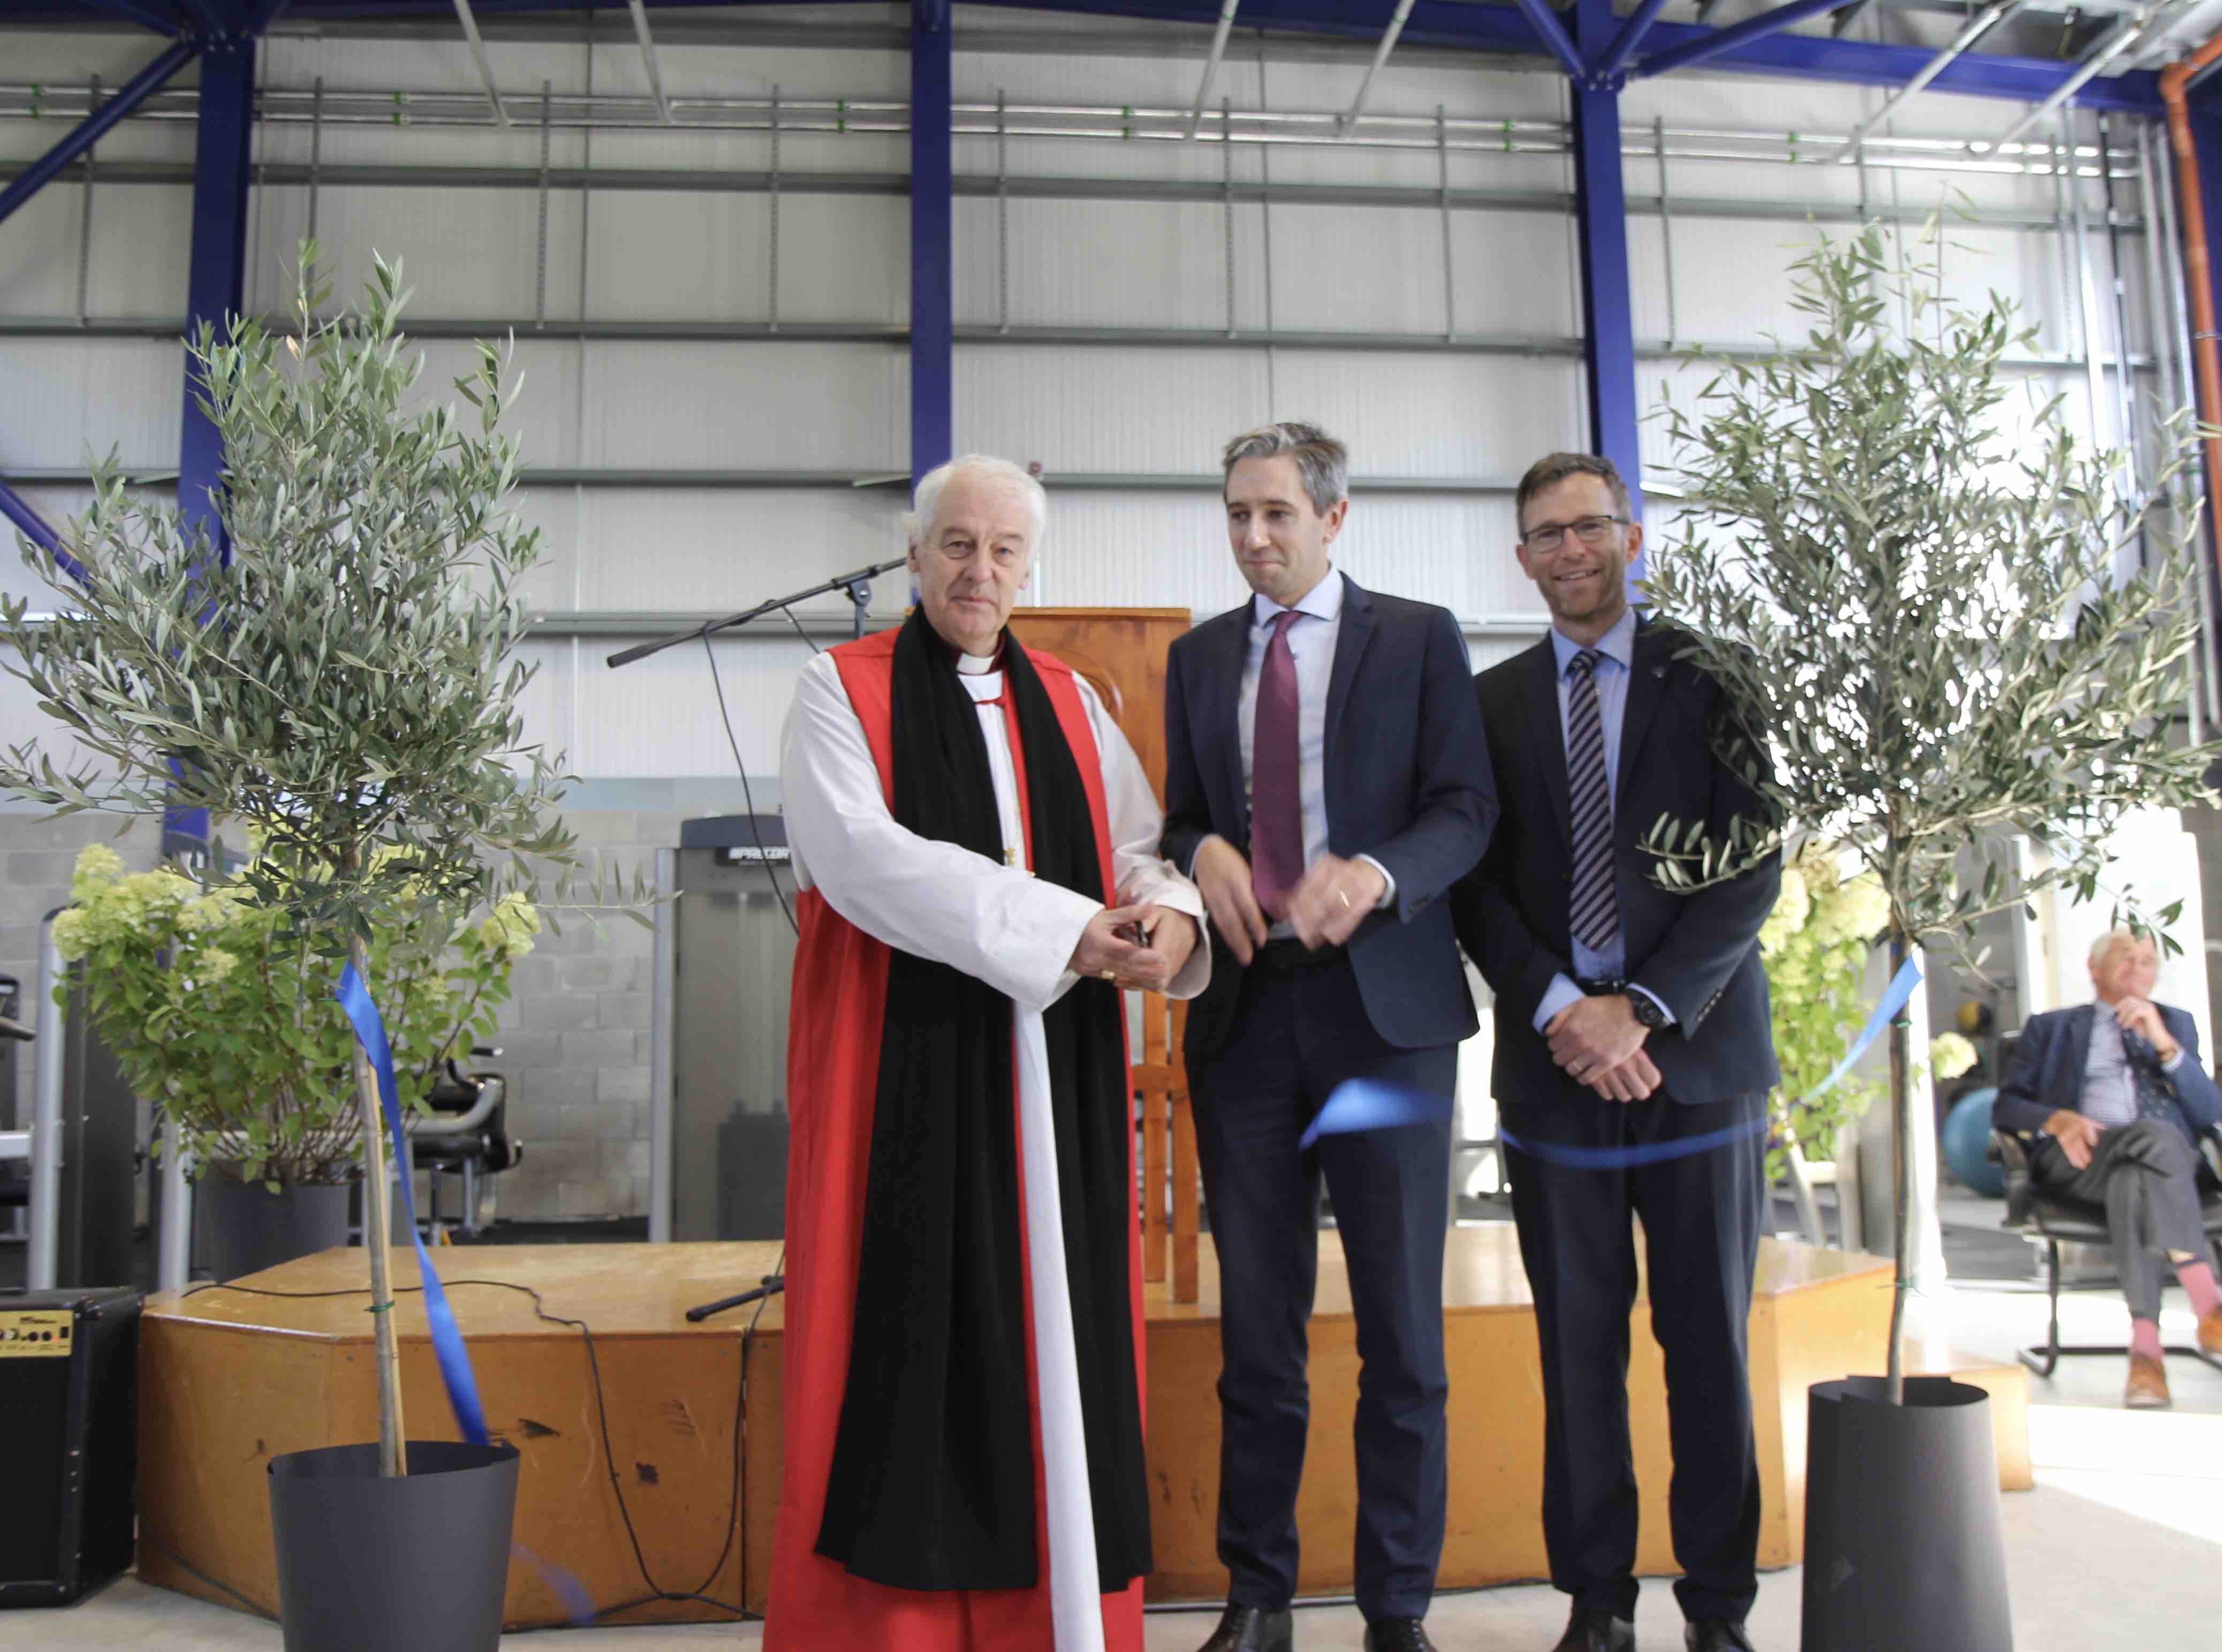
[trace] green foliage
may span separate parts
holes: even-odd
[[[284,908],[262,902],[244,879],[205,889],[171,869],[127,874],[113,851],[96,844],[79,854],[69,905],[55,918],[54,942],[66,961],[81,961],[90,1011],[132,1088],[178,1124],[191,1165],[248,1180],[292,1186],[340,1180],[360,1142],[352,1029],[333,997],[341,965],[284,930]],[[493,1033],[514,960],[530,950],[540,921],[529,900],[512,892],[476,921],[451,922],[444,907],[424,900],[397,904],[374,925],[367,952],[405,1104],[421,1104],[444,1060]]]
[[[1962,937],[1974,920],[2058,884],[2091,900],[2108,870],[2106,837],[2133,810],[2206,801],[2202,774],[2222,747],[2172,743],[2167,720],[2183,698],[2197,631],[2194,511],[2168,504],[2194,454],[2194,433],[2181,417],[2165,426],[2166,462],[2144,493],[2131,491],[2122,455],[2092,452],[2066,429],[2056,398],[2032,409],[2024,435],[2008,428],[2018,385],[2001,365],[2007,350],[2035,347],[2001,297],[1975,312],[1946,301],[1933,260],[1897,268],[1872,226],[1842,246],[1823,243],[1797,262],[1797,308],[1812,321],[1805,341],[1749,359],[1719,360],[1693,410],[1669,407],[1666,418],[1690,504],[1684,538],[1657,551],[1647,588],[1662,612],[1694,631],[1693,656],[1722,683],[1745,729],[1764,730],[1772,773],[1742,754],[1735,760],[1787,823],[1846,847],[1883,883],[1893,937],[1908,945]],[[1666,887],[1698,887],[1748,864],[1780,835],[1754,829],[1712,841],[1699,826],[1658,822],[1648,842]],[[2003,845],[2021,832],[2050,850],[2018,876]],[[1902,303],[1912,322],[1901,337],[1884,329]],[[1963,879],[1954,861],[1965,850],[1981,872]]]
[[[497,428],[517,393],[503,349],[481,342],[475,371],[453,385],[476,416],[462,421],[452,403],[408,411],[423,360],[404,352],[400,266],[379,260],[358,310],[318,318],[326,299],[306,246],[294,299],[298,338],[235,317],[223,342],[208,325],[187,347],[227,458],[215,505],[230,536],[228,562],[171,507],[130,491],[112,461],[96,466],[93,504],[65,537],[91,580],[52,621],[31,623],[20,599],[0,609],[0,634],[44,710],[72,733],[82,756],[60,765],[35,742],[0,758],[0,786],[68,812],[201,807],[252,829],[264,847],[247,880],[254,898],[321,956],[336,958],[398,904],[428,900],[460,912],[499,892],[489,857],[507,854],[511,884],[527,883],[527,855],[563,867],[575,862],[574,842],[552,810],[564,776],[538,748],[524,745],[518,701],[531,673],[510,654],[528,623],[516,582],[538,555],[537,536],[506,512],[518,466],[517,442]],[[72,589],[50,554],[25,542],[24,556],[56,588]]]
[[[1926,942],[1962,945],[1975,920],[2056,885],[2092,900],[2112,864],[2106,840],[2132,810],[2206,801],[2202,775],[2222,750],[2171,740],[2197,638],[2195,512],[2171,500],[2194,452],[2187,418],[2163,427],[2163,463],[2141,492],[2125,455],[2093,452],[2065,427],[2057,397],[2035,407],[2018,435],[2005,353],[2035,347],[2000,296],[1975,310],[1947,301],[1933,248],[1901,265],[1871,225],[1841,246],[1823,241],[1793,266],[1806,338],[1746,359],[1701,359],[1716,370],[1691,409],[1668,406],[1666,431],[1680,457],[1684,535],[1654,554],[1647,589],[1661,612],[1694,634],[1686,654],[1719,681],[1730,710],[1715,744],[1767,806],[1717,836],[1702,822],[1657,821],[1645,840],[1660,885],[1686,892],[1734,875],[1778,848],[1791,830],[1841,844],[1880,883],[1893,961]],[[1890,1375],[1893,1400],[1903,1373],[1903,1300],[1913,1249],[1910,1192],[1901,1168]],[[1890,1040],[1893,1127],[1909,1140],[1915,1072],[1907,1017],[1898,1017]],[[2017,863],[2010,839],[2019,833],[2049,850]],[[1832,1005],[1811,1006],[1830,1028],[1842,1020]],[[2133,890],[2108,890],[2137,917]]]
[[[1813,842],[1785,866],[1776,905],[1761,932],[1762,959],[1771,989],[1773,1038],[1782,1075],[1773,1105],[1776,1117],[1809,1160],[1835,1161],[1843,1128],[1863,1116],[1880,1088],[1855,1071],[1821,1096],[1807,1099],[1842,1056],[1868,1016],[1863,982],[1874,937],[1888,918],[1880,884],[1871,873],[1842,879],[1836,850]],[[1769,1149],[1769,1176],[1780,1176],[1786,1155],[1779,1145]]]

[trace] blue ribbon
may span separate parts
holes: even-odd
[[[1771,1129],[1773,1119],[1764,1112],[1748,1123],[1690,1137],[1625,1147],[1596,1147],[1527,1142],[1500,1128],[1497,1136],[1502,1143],[1550,1164],[1570,1168],[1600,1170],[1632,1168],[1707,1152]],[[1909,1000],[1923,976],[1917,962],[1909,955],[1893,978],[1871,1016],[1832,1070],[1796,1104],[1809,1104],[1838,1084]]]
[[[1299,1140],[1299,1151],[1310,1150],[1321,1136],[1427,1123],[1449,1118],[1453,1098],[1374,1079],[1353,1078],[1339,1084]]]
[[[1434,1123],[1449,1117],[1451,1099],[1380,1079],[1352,1079],[1338,1086],[1299,1141],[1299,1151],[1310,1149],[1321,1136]],[[1677,1140],[1623,1147],[1596,1147],[1526,1141],[1499,1127],[1498,1138],[1503,1144],[1551,1164],[1572,1168],[1599,1170],[1630,1168],[1708,1152],[1769,1129],[1773,1120],[1764,1113],[1748,1123]],[[1876,1008],[1836,1066],[1798,1104],[1809,1104],[1839,1083],[1908,1001],[1923,976],[1916,961],[1910,956],[1898,971]]]
[[[398,1176],[405,1221],[417,1254],[432,1342],[454,1415],[465,1440],[475,1445],[487,1445],[489,1438],[475,1379],[453,1310],[417,1228],[411,1176]],[[376,1072],[383,1111],[397,1167],[408,1164],[392,1052],[384,1023],[366,985],[351,962],[345,969],[335,995]]]

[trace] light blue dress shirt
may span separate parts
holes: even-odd
[[[1609,791],[1617,819],[1617,767],[1636,625],[1635,613],[1631,608],[1594,647],[1600,657],[1592,672],[1600,714]],[[1618,940],[1605,952],[1592,951],[1579,937],[1569,936],[1574,974],[1591,979],[1623,979],[1626,967],[1624,947]],[[1557,666],[1558,703],[1563,748],[1570,746],[1572,687],[1568,667],[1585,648],[1554,629],[1549,633]],[[1586,996],[1571,977],[1556,974],[1535,1012],[1533,1024],[1539,1033],[1566,1006]],[[1653,992],[1636,987],[1669,1016],[1673,1015]]]

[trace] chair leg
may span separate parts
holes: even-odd
[[[2049,1379],[2053,1374],[2062,1354],[2059,1310],[2061,1262],[2059,1241],[2048,1237],[2046,1248],[2047,1275],[2049,1319],[2048,1341],[2042,1350],[2026,1348],[2018,1351],[2018,1359],[2037,1376]]]
[[[467,1160],[462,1167],[462,1198],[463,1205],[461,1230],[464,1236],[474,1237],[480,1233],[480,1180],[475,1160]]]

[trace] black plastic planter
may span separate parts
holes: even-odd
[[[514,1446],[409,1442],[406,1477],[380,1479],[375,1443],[334,1447],[280,1455],[268,1466],[285,1652],[493,1652],[499,1641],[519,1466]]]
[[[2011,1652],[2012,1646],[1996,1461],[1988,1397],[1982,1389],[1941,1377],[1907,1378],[1903,1405],[1890,1405],[1884,1378],[1855,1376],[1810,1387],[1801,1652],[1907,1652],[1911,1648],[1955,1652]]]
[[[217,1280],[235,1280],[300,1256],[348,1244],[350,1187],[345,1185],[290,1186],[273,1194],[261,1183],[242,1183],[213,1173],[200,1181],[196,1194],[199,1226],[196,1259]]]

